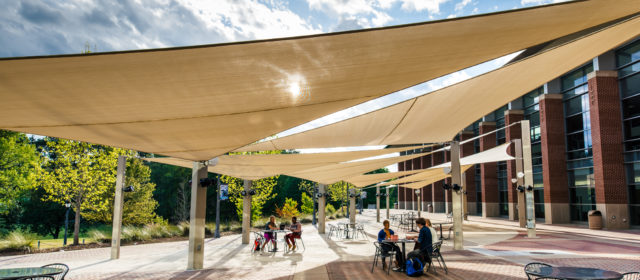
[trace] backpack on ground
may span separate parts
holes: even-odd
[[[408,276],[415,277],[420,276],[424,273],[423,272],[424,267],[422,263],[419,259],[414,257],[415,258],[411,258],[406,261],[406,272]]]

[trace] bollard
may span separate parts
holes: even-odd
[[[40,248],[40,240],[38,240],[38,244],[37,247],[39,251]]]

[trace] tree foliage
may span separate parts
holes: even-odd
[[[275,197],[273,190],[277,183],[279,176],[275,176],[253,181],[251,187],[256,193],[252,196],[251,205],[251,218],[253,222],[261,217],[264,204],[269,200]],[[220,179],[223,183],[228,185],[229,191],[229,198],[231,202],[233,202],[236,207],[236,212],[239,219],[242,219],[243,207],[243,201],[244,197],[240,194],[244,188],[244,181],[240,179],[231,176],[221,175]]]
[[[302,213],[309,214],[313,212],[313,199],[305,193],[303,192],[301,195],[301,200],[302,204],[301,205],[301,209]]]
[[[279,217],[289,219],[300,214],[297,208],[298,202],[290,198],[286,198],[286,201],[282,208],[277,208],[276,212]]]
[[[40,160],[34,145],[30,144],[28,138],[23,134],[0,130],[0,215],[5,215],[18,206],[20,199],[27,195],[27,191],[36,187],[36,181]]]

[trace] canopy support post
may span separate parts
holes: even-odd
[[[189,238],[188,261],[187,269],[192,270],[203,269],[205,227],[206,206],[206,201],[207,187],[200,187],[200,179],[207,178],[208,172],[206,164],[203,162],[194,162],[192,171],[191,190],[191,200],[190,219]]]
[[[349,189],[349,198],[350,202],[349,209],[350,207],[349,217],[350,223],[353,224],[356,222],[356,198],[355,189]]]
[[[249,244],[250,238],[250,233],[251,211],[251,204],[252,196],[250,193],[252,184],[252,180],[244,180],[244,192],[247,194],[243,198],[242,233],[242,244]]]
[[[417,216],[420,217],[421,217],[422,205],[422,200],[421,193],[420,189],[416,189],[415,191],[417,203]]]
[[[468,221],[468,209],[467,190],[466,173],[468,170],[461,174],[462,175],[461,179],[462,185],[462,200],[463,216],[463,220]]]
[[[117,166],[117,173],[115,191],[114,207],[113,220],[111,250],[111,259],[119,259],[120,253],[120,247],[123,209],[123,189],[125,184],[126,162],[126,156],[122,155],[118,157]]]
[[[318,233],[323,234],[325,233],[325,227],[326,215],[325,211],[326,207],[326,186],[323,184],[319,184],[318,187],[318,194],[319,192],[320,196],[318,199],[318,222],[317,226],[318,230]]]
[[[522,139],[514,139],[513,141],[515,150],[516,180],[516,186],[525,186],[524,181],[523,155],[522,150]],[[524,192],[517,191],[518,215],[519,224],[520,228],[525,228],[527,223],[526,216],[526,201]],[[522,173],[522,176],[518,175]]]
[[[378,186],[376,186],[376,220],[379,224],[380,220],[380,195],[381,195],[380,191],[380,187]]]
[[[522,120],[521,125],[522,132],[521,134],[523,159],[524,177],[525,193],[527,220],[527,232],[529,238],[536,238],[535,219],[535,209],[533,189],[532,159],[531,152],[530,124],[528,120]]]
[[[452,209],[454,237],[454,250],[463,250],[463,233],[462,229],[463,217],[463,209],[462,204],[463,202],[462,187],[458,191],[451,189],[452,199]],[[452,141],[450,144],[451,170],[451,181],[453,186],[457,185],[461,187],[462,185],[461,178],[460,153],[460,146],[458,141]]]
[[[390,193],[390,189],[388,186],[386,189],[386,219],[389,219],[390,217],[390,205],[389,207],[390,200],[390,196],[389,198]]]

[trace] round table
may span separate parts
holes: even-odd
[[[62,269],[54,268],[29,267],[28,267],[23,268],[16,268],[0,269],[0,279],[4,280],[19,279],[25,277],[34,277],[49,276],[53,276],[62,273],[63,271]]]
[[[584,280],[598,280],[619,279],[623,278],[621,274],[613,271],[611,271],[593,268],[577,267],[540,267],[539,271],[533,272],[528,272],[529,274],[534,275],[539,277],[543,277],[560,279],[577,280],[575,279]]]

